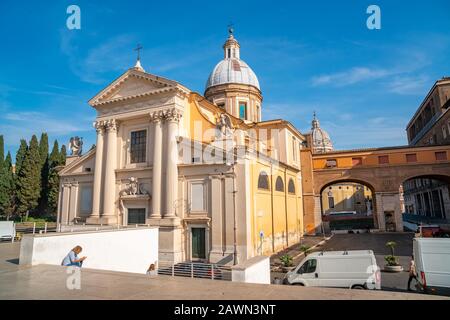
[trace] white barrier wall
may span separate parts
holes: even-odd
[[[249,259],[242,263],[232,267],[232,281],[235,282],[257,283],[262,284],[271,284],[270,271],[270,258],[265,256],[258,256],[253,258]]]
[[[30,235],[26,235],[22,238],[20,253],[20,265],[33,265],[42,264],[61,265],[62,260],[75,246],[80,245],[83,250],[78,257],[86,256],[87,258],[83,263],[83,268],[87,268],[137,273],[145,274],[149,266],[156,261],[158,261],[158,228],[138,228],[132,229],[65,233]]]

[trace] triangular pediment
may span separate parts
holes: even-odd
[[[133,69],[130,69],[109,85],[88,102],[92,106],[102,105],[106,104],[140,97],[149,95],[153,95],[171,91],[180,87],[176,82],[137,70]]]

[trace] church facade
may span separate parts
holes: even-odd
[[[190,261],[202,261],[216,263],[237,263],[257,255],[274,253],[298,242],[305,231],[304,225],[302,168],[309,164],[301,164],[301,152],[308,140],[287,120],[261,121],[263,96],[256,75],[240,57],[239,44],[231,32],[223,47],[224,56],[209,76],[204,95],[200,95],[177,82],[145,72],[138,58],[137,63],[90,100],[89,104],[98,111],[94,125],[97,135],[96,147],[84,154],[70,156],[61,171],[58,220],[61,225],[109,225],[113,226],[148,225],[159,227],[160,260],[173,262]]]

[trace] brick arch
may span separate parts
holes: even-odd
[[[318,194],[321,195],[322,193],[326,188],[336,184],[343,183],[357,183],[368,187],[371,189],[372,193],[375,193],[375,188],[373,184],[363,179],[355,178],[350,178],[352,177],[348,178],[344,178],[335,180],[331,180],[322,184],[317,190],[318,190]]]
[[[323,218],[324,212],[322,205],[322,194],[327,188],[336,184],[343,183],[357,183],[369,188],[372,194],[372,203],[373,213],[372,218],[376,227],[378,224],[378,220],[376,215],[377,209],[376,190],[373,184],[364,179],[347,177],[347,178],[334,179],[329,181],[322,184],[318,190],[320,190],[318,195],[320,199],[320,213]]]

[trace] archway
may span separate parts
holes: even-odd
[[[330,182],[323,186],[320,193],[320,204],[322,220],[324,224],[325,231],[354,231],[359,232],[377,228],[376,209],[376,200],[374,187],[366,182],[351,179],[353,180],[341,180]]]
[[[418,176],[409,177],[404,180],[400,187],[401,201],[404,224],[406,228],[412,231],[419,225],[434,225],[442,229],[447,229],[446,225],[450,224],[450,176],[440,175],[416,175]]]

